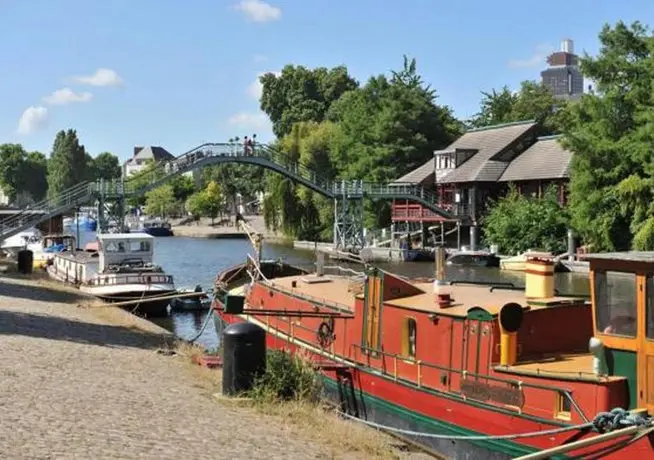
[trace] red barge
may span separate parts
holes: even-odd
[[[383,427],[420,443],[446,457],[460,459],[549,458],[654,458],[651,414],[654,414],[654,253],[627,253],[589,254],[591,298],[563,296],[554,291],[553,262],[536,253],[527,262],[524,289],[507,284],[486,285],[428,280],[409,280],[374,267],[363,273],[327,274],[319,261],[316,273],[276,262],[258,262],[249,256],[247,263],[219,273],[214,308],[217,327],[246,320],[266,329],[268,347],[303,352],[312,358],[323,376],[326,395],[336,401],[347,416],[376,427]]]

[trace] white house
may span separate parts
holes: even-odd
[[[152,161],[157,162],[174,160],[175,156],[162,147],[158,146],[135,146],[133,156],[124,163],[123,168],[123,177],[127,178],[133,174],[142,171],[146,166],[148,162]],[[199,181],[201,172],[199,170],[196,170],[185,173],[185,174],[197,183]]]

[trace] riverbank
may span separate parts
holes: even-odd
[[[151,323],[114,307],[88,307],[92,300],[75,290],[52,284],[46,280],[8,274],[0,276],[0,340],[4,363],[0,372],[2,417],[0,423],[0,457],[7,458],[178,458],[208,459],[213,458],[405,458],[418,456],[395,451],[389,438],[328,414],[308,418],[307,411],[289,410],[287,406],[264,412],[213,396],[219,392],[220,374],[191,364],[185,347],[178,347],[170,333]]]

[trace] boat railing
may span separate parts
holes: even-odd
[[[361,345],[351,344],[355,361],[362,362],[362,357],[368,366],[373,367],[371,361],[376,359],[382,362],[382,373],[391,377],[395,380],[404,380],[413,383],[419,387],[423,387],[423,369],[426,368],[448,373],[460,375],[462,380],[470,378],[477,380],[487,380],[507,384],[519,389],[528,388],[555,392],[565,397],[583,421],[588,422],[589,420],[568,389],[550,385],[544,385],[507,378],[496,377],[486,374],[480,374],[461,369],[456,369],[419,360],[412,357],[370,348]],[[408,363],[416,366],[416,378],[414,382],[399,374],[397,366],[402,363]],[[388,372],[385,358],[392,359],[393,373]],[[503,407],[516,409],[522,411],[521,407],[516,407],[503,404]],[[456,394],[465,398],[463,394],[456,391],[448,390],[448,392]],[[435,387],[425,386],[435,390],[442,391]],[[451,379],[448,374],[447,381]]]
[[[88,281],[90,285],[108,285],[131,284],[173,284],[173,275],[143,273],[138,275],[134,274],[113,274],[105,276],[101,275]]]

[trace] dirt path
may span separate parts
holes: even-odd
[[[208,388],[181,357],[156,353],[166,340],[160,329],[149,322],[106,310],[100,313],[76,306],[82,300],[34,282],[1,277],[0,286],[0,458],[161,459],[229,459],[264,458],[268,459],[349,458],[370,458],[370,454],[344,452],[333,446],[312,441],[311,435],[289,425],[280,416],[265,416],[252,409],[216,402]]]

